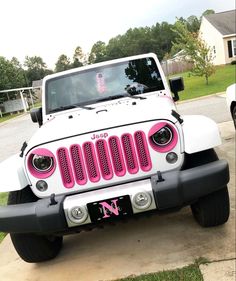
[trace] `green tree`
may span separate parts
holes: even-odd
[[[41,57],[37,56],[33,56],[33,57],[26,56],[24,63],[24,65],[26,68],[26,75],[29,85],[32,85],[32,82],[36,80],[40,80],[45,76],[48,74],[52,73],[52,71],[48,69],[47,70],[47,66]]]
[[[105,43],[101,41],[97,41],[92,47],[91,52],[90,52],[88,60],[89,64],[105,61],[107,58],[107,54],[106,45]]]
[[[121,41],[123,36],[119,35],[115,37],[110,39],[107,46],[106,51],[107,49],[107,58],[108,60],[113,59],[120,58],[125,56],[125,51],[122,47]]]
[[[1,56],[0,57],[0,90],[3,90],[16,88],[23,87],[25,86],[24,71],[21,66],[19,62],[16,58],[12,58],[12,60],[11,61]]]
[[[205,10],[200,18],[200,23],[201,21],[203,16],[206,16],[211,14],[215,14],[215,11],[212,9],[208,9],[206,10]]]
[[[193,32],[198,32],[200,27],[200,23],[201,23],[199,19],[195,16],[193,15],[187,18],[187,27],[188,31]]]
[[[71,67],[70,59],[64,54],[60,55],[56,63],[55,68],[55,72],[59,72],[70,69]]]
[[[198,33],[192,33],[187,29],[186,25],[181,22],[177,21],[175,24],[175,28],[174,30],[178,36],[173,46],[177,49],[184,50],[185,56],[185,60],[191,63],[193,63],[193,67],[192,71],[194,75],[199,76],[204,76],[207,84],[208,84],[209,78],[214,72],[215,70],[214,66],[212,62],[213,58],[212,51],[206,44],[198,35]]]
[[[85,56],[84,55],[81,47],[79,46],[75,49],[73,57],[73,63],[71,64],[71,68],[75,68],[78,67],[83,66],[83,61],[85,60]]]
[[[119,35],[111,39],[106,47],[107,59],[113,59],[117,58],[145,53],[152,52],[156,53],[159,59],[161,61],[166,53],[170,52],[172,46],[172,42],[176,36],[172,29],[173,25],[169,24],[166,22],[162,22],[161,24],[157,23],[155,26],[149,27],[143,27],[131,29],[131,27],[124,35]]]

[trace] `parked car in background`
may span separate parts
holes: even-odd
[[[235,128],[236,130],[236,83],[234,84],[233,84],[227,88],[226,93],[226,98],[227,104],[229,109],[234,123]]]

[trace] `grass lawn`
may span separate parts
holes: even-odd
[[[182,73],[173,75],[172,77],[182,76],[184,79],[185,89],[184,91],[179,93],[180,97],[180,100],[185,100],[212,94],[222,92],[224,92],[228,86],[234,83],[235,83],[236,67],[235,65],[226,65],[224,66],[218,66],[216,67],[216,71],[209,79],[209,83],[207,86],[205,83],[205,78],[203,77],[194,76],[189,72]]]
[[[16,113],[12,114],[3,114],[3,117],[0,117],[0,123],[1,123],[8,120],[16,117],[22,114],[23,113]]]
[[[203,281],[203,278],[200,270],[199,267],[200,264],[197,262],[193,264],[180,269],[168,271],[164,271],[145,275],[143,275],[136,277],[130,277],[122,279],[116,280],[119,281]]]
[[[7,201],[8,193],[0,193],[0,205],[6,205]],[[3,240],[6,235],[5,233],[1,233],[0,231],[0,242]]]

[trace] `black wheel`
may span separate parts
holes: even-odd
[[[236,106],[235,104],[231,111],[232,117],[234,124],[236,130]]]
[[[16,251],[21,258],[25,261],[30,263],[34,263],[41,262],[52,259],[57,256],[60,251],[62,247],[63,237],[53,236],[40,235],[28,233],[10,233],[11,239]],[[26,188],[19,191],[14,191],[9,193],[8,201],[8,205],[16,204],[33,202],[39,200],[32,192],[30,188]]]
[[[229,198],[227,186],[223,188],[198,200],[197,202],[191,205],[191,209],[194,217],[199,224],[204,227],[210,227],[220,225],[225,223],[228,219],[230,211],[229,208]]]
[[[191,205],[191,209],[194,217],[199,224],[204,227],[208,227],[220,225],[225,223],[228,219],[230,211],[230,207],[228,191],[227,186],[215,192],[198,199],[199,200]],[[212,162],[218,160],[218,157],[214,149],[208,149],[210,150],[202,151],[197,153],[191,154],[186,154],[185,161],[184,165],[183,165],[182,169],[187,169],[195,167]]]

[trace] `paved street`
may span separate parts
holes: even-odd
[[[0,161],[2,161],[13,154],[18,153],[20,150],[22,145],[25,140],[29,140],[30,138],[37,129],[38,125],[32,122],[29,114],[27,114],[20,117],[18,117],[3,123],[0,123]]]
[[[177,103],[177,107],[181,115],[182,114],[204,115],[206,116],[213,119],[214,121],[218,123],[225,122],[231,120],[231,116],[227,108],[226,104],[225,95],[223,94],[219,94],[215,95],[212,95],[207,97],[199,98],[195,100],[185,101]],[[180,97],[181,99],[181,95],[180,93]]]
[[[153,272],[181,267],[189,264],[199,257],[204,257],[212,261],[229,260],[235,259],[235,132],[229,115],[226,110],[224,98],[214,96],[202,100],[180,103],[178,107],[181,114],[204,114],[211,117],[217,121],[222,137],[223,144],[217,148],[217,152],[221,158],[229,160],[231,178],[229,189],[231,201],[231,213],[229,221],[223,226],[212,228],[201,228],[194,220],[188,207],[181,210],[180,212],[161,216],[143,217],[138,220],[130,220],[128,224],[118,223],[117,225],[65,237],[63,250],[55,260],[39,264],[28,264],[22,261],[15,252],[10,242],[9,235],[0,245],[0,264],[1,280],[6,281],[42,281],[46,280],[69,281],[86,281],[111,280],[134,274],[138,275],[148,272]],[[0,158],[3,159],[13,152],[17,152],[20,147],[18,142],[29,138],[37,127],[28,119],[31,118],[27,115],[0,127]],[[9,145],[3,145],[3,137]]]

